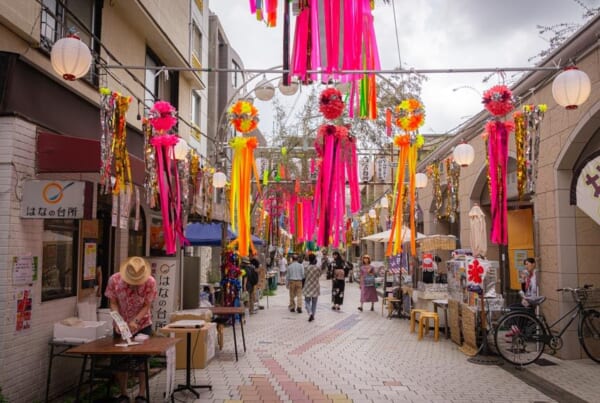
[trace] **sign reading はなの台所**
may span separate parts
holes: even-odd
[[[84,215],[85,183],[80,181],[29,180],[25,182],[23,186],[23,197],[21,203],[21,218],[66,219],[81,219]]]

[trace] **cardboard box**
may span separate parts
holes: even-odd
[[[215,356],[217,346],[216,339],[216,323],[206,323],[204,327],[196,334],[192,334],[191,339],[191,368],[198,369],[206,368],[211,359]],[[176,334],[175,337],[181,338],[183,341],[176,344],[176,369],[186,369],[186,362],[187,334]],[[199,315],[191,314],[172,314],[170,320],[173,322],[181,320],[197,320],[202,319]]]
[[[105,336],[105,321],[77,321],[71,327],[60,322],[54,323],[54,335],[53,333],[54,340],[69,341],[77,342],[78,341],[91,341]]]

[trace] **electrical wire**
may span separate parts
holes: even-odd
[[[395,35],[399,62],[399,68],[402,68],[402,63],[399,38],[399,33],[398,29],[396,12],[395,5],[395,0],[392,0],[392,5],[394,20]]]

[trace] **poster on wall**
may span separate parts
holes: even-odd
[[[93,240],[86,240],[84,243],[84,259],[83,276],[83,280],[86,281],[95,280],[96,276],[96,263],[97,247],[97,243]]]
[[[15,290],[16,309],[15,326],[15,331],[20,332],[28,329],[31,327],[32,307],[32,291],[30,287],[23,287]]]
[[[38,256],[14,256],[12,260],[13,276],[13,285],[24,285],[29,284],[37,280],[38,262]]]
[[[157,293],[157,297],[153,303],[152,312],[153,329],[157,330],[165,326],[169,323],[169,315],[177,308],[176,301],[177,280],[176,271],[176,258],[152,257],[145,257],[149,262],[151,267],[152,275],[156,279]]]

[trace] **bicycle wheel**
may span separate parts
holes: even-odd
[[[545,335],[546,333],[542,323],[536,318],[526,313],[518,312],[514,312],[508,314],[501,318],[496,328],[494,339],[498,353],[507,361],[516,365],[527,365],[537,360],[543,352]]]
[[[588,310],[583,313],[580,320],[578,332],[580,343],[587,355],[593,360],[600,363],[600,312],[594,309],[592,310]]]

